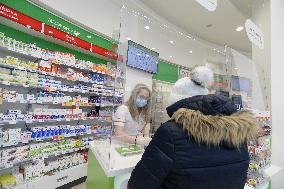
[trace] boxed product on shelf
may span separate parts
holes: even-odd
[[[1,132],[0,133],[1,133],[0,137],[1,137],[0,141],[1,147],[12,146],[12,145],[16,145],[21,142],[21,128],[10,128],[6,129],[5,127],[3,128],[4,127],[0,128]]]
[[[8,148],[2,149],[1,162],[2,165],[7,166],[17,163],[21,162],[27,159],[29,154],[29,146],[19,146],[15,148]]]
[[[11,188],[17,185],[16,176],[15,176],[11,174],[5,174],[0,176],[0,180],[1,188],[6,189]]]
[[[24,179],[23,174],[20,170],[18,166],[14,167],[10,170],[11,171],[1,173],[0,178],[0,188],[3,189],[8,189],[16,187],[14,186],[19,186],[23,184],[24,183]]]
[[[271,131],[271,125],[270,112],[254,110],[251,112],[253,112],[259,124],[260,130],[258,138],[256,140],[248,142],[248,148],[250,157],[250,161],[247,178],[247,185],[248,185],[253,188],[261,188],[269,182],[269,179],[264,172],[266,168],[270,167],[271,165],[271,154],[270,143],[271,137],[270,139]]]
[[[40,160],[35,163],[25,165],[21,168],[24,170],[24,180],[26,181],[30,181],[36,178],[42,177],[42,176],[46,175],[50,175],[63,170],[71,168],[75,166],[81,165],[86,163],[87,161],[87,157],[86,159],[87,154],[83,152],[79,153],[75,153],[62,157],[59,158],[55,160],[47,161],[46,163],[42,160]]]

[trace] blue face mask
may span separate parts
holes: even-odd
[[[138,98],[136,100],[136,105],[138,108],[142,108],[146,106],[147,104],[147,100],[146,99]]]

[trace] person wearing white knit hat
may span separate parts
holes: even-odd
[[[193,69],[189,77],[178,80],[172,90],[169,101],[170,106],[166,110],[171,119],[160,126],[149,145],[146,149],[141,160],[132,172],[128,185],[128,189],[217,189],[240,189],[244,188],[247,176],[247,171],[249,163],[249,158],[247,142],[255,138],[258,126],[254,116],[249,112],[243,111],[237,112],[233,102],[229,98],[212,94],[208,94],[208,87],[213,80],[213,73],[208,67],[200,66]]]
[[[186,77],[178,80],[175,84],[172,90],[172,92],[169,98],[169,105],[171,105],[180,100],[191,97],[199,95],[206,95],[208,94],[208,90],[207,88],[212,84],[214,75],[213,74],[212,70],[205,66],[200,66],[193,68],[191,72],[190,77]]]

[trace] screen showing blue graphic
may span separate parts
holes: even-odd
[[[127,65],[131,67],[139,69],[152,73],[157,73],[158,65],[159,53],[158,53],[147,48],[132,41],[128,41],[128,46],[127,61]]]

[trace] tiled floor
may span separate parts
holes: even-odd
[[[82,184],[76,186],[70,189],[86,189],[86,183],[82,183]]]

